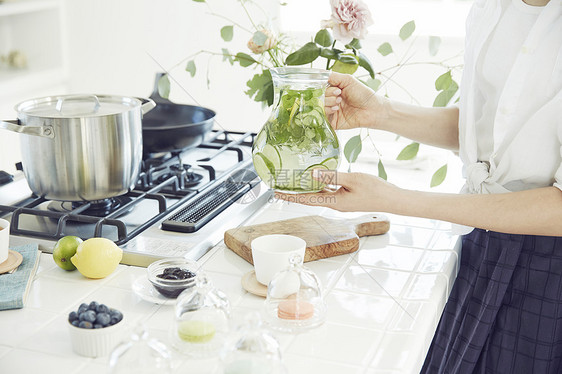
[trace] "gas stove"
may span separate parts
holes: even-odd
[[[197,260],[221,240],[225,230],[236,227],[265,205],[272,195],[255,173],[251,159],[251,147],[256,134],[225,131],[211,131],[199,146],[177,153],[145,155],[141,171],[134,189],[126,194],[106,200],[83,202],[50,201],[32,194],[22,173],[18,173],[12,178],[6,178],[0,189],[0,216],[11,221],[11,245],[38,243],[40,250],[51,253],[56,240],[66,235],[74,235],[86,239],[92,237],[105,237],[112,240],[124,250],[122,263],[140,266],[145,266],[158,259],[169,257],[184,257]]]

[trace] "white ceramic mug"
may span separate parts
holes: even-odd
[[[267,286],[275,274],[280,271],[286,269],[289,265],[289,259],[294,254],[300,254],[301,262],[305,255],[306,245],[306,241],[296,236],[277,234],[259,236],[251,242],[252,257],[255,269],[256,277],[258,282]]]
[[[4,219],[0,219],[0,263],[4,262],[8,259],[9,249],[10,222]]]

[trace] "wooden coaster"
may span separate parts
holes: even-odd
[[[23,260],[23,256],[18,252],[17,251],[9,250],[8,256],[7,260],[1,263],[0,264],[0,274],[6,273],[16,268],[21,264]]]
[[[266,297],[267,295],[268,287],[258,282],[256,276],[254,269],[243,276],[241,282],[244,289],[249,292],[257,296]]]

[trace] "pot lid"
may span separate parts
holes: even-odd
[[[38,117],[61,118],[73,118],[94,117],[120,114],[141,106],[141,101],[132,97],[100,95],[63,95],[61,96],[52,96],[29,100],[18,104],[14,109],[19,113]]]

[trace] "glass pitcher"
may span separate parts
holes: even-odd
[[[311,171],[315,169],[336,170],[340,161],[340,152],[339,143],[335,132],[327,121],[324,110],[324,96],[328,83],[329,71],[318,69],[298,67],[283,67],[270,69],[275,91],[274,107],[271,115],[255,139],[252,151],[254,167],[261,179],[271,188],[288,193],[318,192],[324,188],[324,183],[312,178]]]

